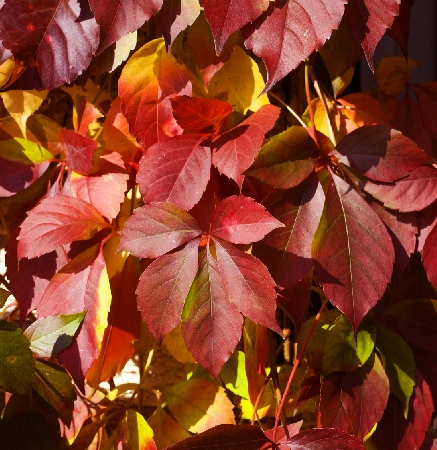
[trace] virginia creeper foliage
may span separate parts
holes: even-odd
[[[437,433],[432,427],[437,388],[437,80],[414,84],[408,81],[417,64],[407,53],[411,0],[0,0],[0,245],[5,249],[6,275],[0,275],[0,447],[7,450],[108,449],[140,450],[185,449],[249,450],[286,449],[298,450],[429,449],[437,446]],[[374,70],[377,89],[357,93],[352,80],[358,61]],[[375,52],[386,33],[405,55],[375,58]],[[138,365],[140,380],[120,384],[118,375],[128,363]]]

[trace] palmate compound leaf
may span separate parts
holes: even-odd
[[[85,317],[86,312],[82,312],[75,314],[61,315],[57,315],[49,317],[42,317],[30,325],[23,333],[30,342],[30,350],[37,356],[43,358],[50,358],[54,357],[61,351],[70,345],[77,330]]]
[[[313,246],[313,257],[316,263],[316,271],[317,277],[331,303],[346,315],[351,323],[356,334],[361,321],[367,313],[378,301],[383,295],[392,275],[394,256],[394,249],[389,235],[380,219],[372,209],[350,185],[334,174],[329,173],[325,205],[319,226],[314,237]]]
[[[294,126],[275,136],[262,148],[254,162],[245,172],[246,175],[259,179],[265,183],[278,189],[287,189],[296,186],[308,177],[315,168],[316,162],[320,155],[318,148],[314,140],[305,128],[299,126]]]
[[[152,41],[146,44],[131,57],[123,70],[119,80],[119,93],[122,103],[122,111],[129,123],[130,131],[145,149],[158,142],[169,137],[181,134],[182,130],[177,124],[173,117],[171,104],[169,98],[178,95],[191,95],[192,90],[189,71],[177,63],[175,58],[166,50],[163,38]]]
[[[211,151],[208,145],[202,142],[206,136],[201,134],[190,134],[177,136],[155,144],[149,148],[141,159],[137,176],[137,181],[145,202],[168,202],[186,210],[191,209],[201,198],[210,178],[211,156]]]
[[[373,59],[375,48],[385,33],[387,29],[391,27],[395,17],[399,15],[399,10],[400,0],[349,0],[348,4],[345,9],[344,19],[352,34],[362,46],[369,66],[373,71]]]
[[[90,6],[94,13],[95,18],[100,27],[100,44],[97,53],[101,53],[105,49],[115,42],[129,33],[138,29],[156,13],[160,10],[163,0],[89,0]]]
[[[0,388],[7,392],[21,394],[30,393],[30,389],[34,378],[34,360],[31,352],[29,348],[29,342],[19,327],[12,323],[4,321],[0,321]]]
[[[193,98],[186,96],[178,96],[170,99],[173,109],[173,114],[179,126],[183,128],[186,133],[192,133],[217,135],[224,121],[232,112],[232,108],[230,104],[217,99]]]
[[[22,75],[27,89],[37,88],[53,89],[65,83],[72,83],[82,71],[87,68],[97,48],[99,40],[99,27],[93,17],[81,17],[81,7],[77,0],[38,0],[31,3],[21,0],[6,0],[2,10],[0,21],[0,33],[3,45],[12,52],[16,61],[26,68],[30,76]]]
[[[257,20],[243,29],[243,36],[246,48],[251,49],[255,54],[263,59],[267,70],[268,78],[265,89],[266,91],[295,68],[316,49],[320,48],[329,37],[334,29],[338,28],[344,12],[345,0],[281,0],[270,5],[269,9]]]
[[[73,259],[54,276],[46,290],[38,308],[38,312],[41,317],[51,316],[57,314],[76,314],[83,311],[87,311],[86,315],[79,332],[71,345],[58,354],[58,359],[69,371],[79,388],[83,391],[85,374],[93,362],[97,358],[107,323],[107,318],[112,298],[108,276],[102,250],[102,245],[99,243],[86,250]]]
[[[214,36],[215,46],[217,54],[220,54],[227,40],[231,34],[237,31],[250,22],[254,22],[269,6],[269,0],[223,0],[219,2],[212,0],[205,0],[203,4],[205,15],[208,21]]]
[[[17,252],[19,260],[24,257],[31,258],[37,257],[56,249],[62,245],[76,241],[89,239],[99,231],[110,226],[92,205],[80,199],[66,196],[57,196],[43,199],[37,206],[30,211],[21,226],[21,232],[17,239],[19,240]]]
[[[340,161],[357,170],[372,180],[383,182],[391,182],[407,176],[410,172],[422,165],[433,163],[433,159],[412,141],[399,132],[385,125],[362,126],[351,132],[339,142],[334,153]]]
[[[319,224],[323,208],[324,198],[323,189],[315,174],[313,174],[297,186],[287,191],[277,190],[265,198],[264,204],[269,212],[284,224],[286,228],[278,228],[271,233],[262,241],[254,245],[254,255],[260,258],[266,265],[278,285],[285,287],[294,285],[311,270],[313,263],[311,257],[311,245],[314,234]]]
[[[394,183],[375,183],[368,181],[362,183],[363,189],[375,198],[383,203],[385,207],[403,212],[419,211],[428,206],[437,199],[437,171],[434,167],[425,165],[417,168],[411,171],[408,176],[399,180]]]
[[[212,162],[214,166],[218,169],[220,173],[234,180],[241,188],[244,178],[243,172],[247,170],[253,162],[261,147],[266,133],[272,129],[279,116],[280,110],[276,107],[272,105],[264,105],[252,115],[231,130],[218,136],[213,142],[212,147],[213,151]]]

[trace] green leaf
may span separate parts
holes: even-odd
[[[378,322],[377,327],[377,333],[376,346],[382,357],[384,367],[390,382],[390,392],[401,401],[404,408],[404,416],[407,418],[409,403],[415,384],[415,363],[413,354],[411,349],[401,336]]]
[[[361,324],[355,341],[353,329],[348,319],[343,315],[339,316],[330,330],[323,349],[324,353],[322,364],[322,374],[325,376],[335,371],[346,372],[352,371],[363,365],[373,352],[376,338],[376,326],[372,321],[364,319]]]
[[[11,294],[10,292],[2,288],[0,288],[0,308],[3,308],[8,298]]]
[[[58,365],[45,361],[35,360],[35,380],[33,384],[34,390],[50,405],[56,410],[57,414],[64,423],[69,426],[71,422],[74,405],[74,401],[77,397],[72,383],[72,379],[65,369]]]
[[[62,350],[69,346],[86,313],[85,311],[77,314],[57,315],[39,319],[24,331],[24,334],[30,342],[30,350],[39,357],[46,358],[54,357]]]
[[[0,157],[1,157],[10,161],[21,163],[27,165],[32,165],[53,159],[53,155],[47,150],[35,142],[20,138],[13,139],[8,139],[0,142]]]
[[[227,389],[245,399],[249,399],[248,386],[245,364],[245,354],[240,351],[234,351],[229,359],[225,364],[220,373],[220,377],[223,381]]]
[[[29,342],[22,333],[20,328],[10,322],[0,321],[0,388],[6,391],[19,394],[24,394],[29,393],[34,377],[34,361],[29,346]]]

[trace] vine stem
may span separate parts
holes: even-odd
[[[307,126],[303,120],[301,118],[292,108],[276,95],[273,93],[269,91],[268,94],[269,95],[275,99],[283,106],[287,109],[287,111],[291,113],[300,124],[304,127],[306,127]]]
[[[276,442],[276,436],[280,418],[281,413],[284,407],[285,401],[298,368],[304,355],[310,339],[315,328],[328,301],[329,300],[325,297],[319,310],[307,335],[303,345],[296,359],[295,363],[291,372],[284,391],[280,405],[275,418],[275,424],[273,430],[273,442]]]
[[[308,107],[311,124],[312,129],[313,127],[314,133],[314,137],[317,147],[321,152],[321,148],[317,133],[316,125],[315,124],[314,113],[312,107],[311,97],[309,85],[309,64],[308,59],[305,64],[305,90]]]

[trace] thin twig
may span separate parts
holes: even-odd
[[[255,417],[258,422],[260,422],[259,419],[257,412],[258,406],[260,402],[266,388],[271,378],[271,372],[266,378],[264,381],[263,387],[261,389],[258,395],[254,405],[254,409],[253,411],[251,425],[254,425],[255,421]]]
[[[314,113],[312,109],[312,104],[310,91],[309,86],[309,64],[308,59],[305,64],[305,90],[308,107],[311,124],[312,129],[313,127],[314,133],[314,137],[317,147],[321,152],[321,148],[320,143],[318,137],[316,126],[315,124]]]
[[[269,95],[274,98],[291,113],[300,124],[304,127],[308,126],[305,123],[297,113],[288,105],[281,99],[273,93],[269,91],[268,94]]]

